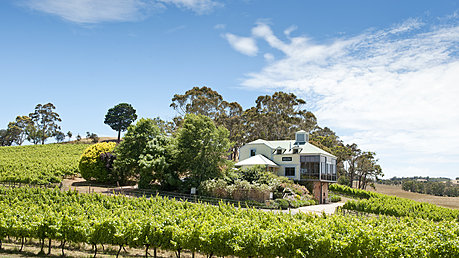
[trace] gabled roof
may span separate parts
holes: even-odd
[[[246,159],[241,161],[235,164],[235,166],[243,166],[262,165],[266,165],[272,167],[278,167],[278,165],[264,156],[260,154],[259,154]]]
[[[298,146],[302,149],[301,150],[300,154],[321,154],[329,156],[336,157],[335,156],[311,144],[307,142],[303,144],[297,145],[296,144],[295,140],[286,140],[268,141],[260,139],[248,143],[248,145],[255,144],[264,144],[273,150],[280,147],[281,148],[286,149],[286,151],[282,154],[292,154],[292,149],[294,146]]]

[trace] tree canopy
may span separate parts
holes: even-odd
[[[358,179],[360,188],[365,188],[369,182],[377,179],[382,173],[374,153],[370,154],[359,149],[356,143],[346,144],[338,137],[334,131],[327,127],[320,127],[314,114],[304,108],[306,101],[297,97],[294,93],[275,92],[271,95],[260,96],[255,100],[255,105],[244,110],[238,102],[228,102],[217,92],[208,87],[195,87],[187,91],[183,95],[179,94],[174,95],[171,105],[179,115],[175,120],[175,130],[180,127],[186,114],[196,114],[208,116],[216,125],[225,127],[229,132],[229,138],[234,144],[231,150],[232,159],[237,160],[238,150],[243,144],[257,139],[278,140],[293,139],[296,131],[305,129],[310,135],[310,143],[329,152],[337,157],[337,171],[345,183],[352,187],[352,181]]]
[[[151,119],[147,119],[141,118],[135,125],[131,125],[128,127],[127,132],[124,137],[124,141],[119,144],[115,149],[116,160],[114,162],[114,168],[117,180],[120,184],[125,184],[131,176],[140,175],[141,169],[139,162],[149,141],[155,139],[161,132],[154,121]]]
[[[256,106],[245,110],[242,107],[239,103],[225,101],[221,95],[217,92],[208,87],[195,87],[187,91],[183,95],[179,94],[173,96],[171,106],[176,110],[180,116],[176,119],[178,126],[185,114],[198,114],[206,116],[212,119],[217,126],[224,126],[229,132],[229,138],[234,144],[231,150],[232,159],[235,161],[238,155],[238,150],[243,144],[260,138],[268,140],[272,140],[287,139],[293,137],[295,132],[301,129],[309,131],[315,128],[317,123],[314,114],[303,108],[305,101],[297,97],[291,93],[277,92],[272,95],[261,96],[255,101]]]
[[[177,136],[177,160],[180,164],[180,168],[191,180],[191,184],[197,187],[202,181],[213,178],[218,178],[222,176],[221,168],[224,164],[230,148],[229,133],[227,129],[223,127],[217,127],[210,118],[202,115],[186,114],[182,127],[179,130]]]
[[[41,142],[41,144],[44,144],[46,140],[50,137],[56,136],[60,130],[60,126],[56,123],[61,122],[60,115],[53,111],[55,107],[52,103],[48,103],[43,105],[39,103],[35,108],[34,113],[30,113],[29,116],[34,123],[35,127],[29,134],[29,139],[31,139],[34,143]]]
[[[126,131],[129,126],[137,119],[136,111],[130,104],[126,103],[121,103],[109,109],[105,117],[104,123],[110,126],[114,130],[118,132],[118,143],[120,140],[120,136],[122,131]]]
[[[307,103],[292,93],[276,92],[272,95],[259,96],[255,102],[255,106],[247,110],[243,114],[243,118],[245,123],[246,135],[246,142],[252,141],[257,139],[274,140],[279,140],[292,139],[294,136],[296,131],[303,130],[309,132],[317,127],[316,117],[311,113],[302,107]]]

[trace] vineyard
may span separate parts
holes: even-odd
[[[77,173],[79,159],[83,150],[89,145],[81,144],[48,144],[46,145],[20,146],[8,147],[0,147],[0,181],[5,182],[12,182],[34,184],[44,184],[57,183],[61,182],[63,176],[68,175],[72,175]]]
[[[386,195],[368,191],[350,188],[351,187],[334,184],[330,186],[330,190],[350,196],[364,199],[358,200],[353,200],[347,201],[343,208],[345,209],[377,214],[389,215],[399,217],[406,217],[404,216],[427,219],[435,221],[448,220],[455,220],[459,221],[459,210],[446,208],[427,203],[413,201],[409,199]]]
[[[121,252],[123,246],[145,248],[145,254],[154,253],[158,249],[174,251],[178,258],[184,250],[202,254],[222,256],[234,255],[244,257],[255,256],[276,257],[299,257],[303,256],[320,257],[449,257],[459,257],[459,224],[454,221],[433,221],[408,217],[399,219],[392,217],[383,216],[372,218],[336,215],[326,217],[309,215],[301,213],[295,215],[237,208],[222,204],[218,206],[182,202],[159,197],[145,198],[131,198],[120,196],[107,196],[95,194],[81,194],[73,191],[63,192],[57,189],[23,188],[0,188],[0,238],[15,237],[24,242],[25,238],[39,239],[43,250],[47,239],[61,241],[62,254],[67,243],[85,243],[94,246],[95,254],[101,245],[116,245]]]

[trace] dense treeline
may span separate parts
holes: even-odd
[[[459,223],[459,210],[446,208],[427,203],[417,202],[409,199],[386,195],[368,191],[350,188],[342,185],[333,184],[329,186],[331,191],[363,199],[355,201],[351,200],[345,203],[343,207],[345,209],[371,213],[395,216],[400,217],[411,217],[427,219],[435,221],[448,220],[457,220]]]
[[[429,177],[415,176],[413,177],[393,177],[389,179],[380,179],[376,182],[380,184],[393,185],[401,185],[403,181],[419,181],[438,182],[448,182],[452,180],[450,178],[440,177]]]
[[[34,144],[38,144],[39,143],[44,144],[47,139],[55,136],[57,141],[63,141],[66,136],[61,130],[61,128],[58,123],[62,121],[61,120],[58,113],[54,112],[55,107],[51,102],[43,105],[39,104],[35,107],[35,111],[27,116],[17,116],[15,121],[9,123],[7,129],[0,129],[0,146],[11,146],[12,144],[21,145],[26,140]],[[73,134],[70,132],[66,134],[71,136]]]
[[[129,126],[122,142],[116,146],[105,143],[100,143],[87,149],[83,155],[79,166],[81,174],[86,180],[93,180],[105,183],[109,182],[124,185],[132,183],[138,183],[139,188],[158,188],[162,190],[182,190],[188,193],[192,187],[198,187],[201,182],[210,179],[223,178],[229,165],[226,157],[231,144],[228,138],[229,131],[223,127],[217,127],[210,118],[202,115],[187,114],[183,120],[181,126],[173,135],[169,135],[159,126],[157,120],[142,118],[135,124]]]
[[[55,112],[56,107],[51,103],[45,104],[37,104],[34,111],[28,115],[18,115],[15,120],[11,122],[9,122],[6,129],[0,129],[0,146],[22,145],[26,140],[34,145],[41,144],[43,145],[48,139],[54,137],[57,143],[63,142],[67,137],[69,142],[74,134],[69,130],[66,134],[61,130],[61,126],[59,124],[62,120],[57,112]],[[92,141],[93,143],[98,142],[99,138],[96,133],[86,132],[86,137]],[[81,141],[81,137],[79,134],[75,137],[77,141]]]
[[[295,215],[236,208],[225,205],[213,206],[201,204],[192,204],[158,197],[150,198],[130,198],[119,196],[106,196],[95,194],[80,194],[76,192],[62,192],[58,190],[24,188],[10,189],[0,188],[0,239],[7,237],[15,237],[24,241],[26,237],[40,240],[42,252],[48,239],[61,241],[62,254],[65,255],[65,246],[69,243],[86,243],[94,246],[97,254],[97,246],[109,244],[119,246],[120,252],[123,246],[145,248],[146,256],[151,252],[155,255],[158,248],[174,251],[179,258],[184,250],[211,256],[227,256],[252,257],[256,256],[271,257],[279,256],[288,257],[453,257],[459,256],[459,223],[452,221],[444,221],[434,222],[417,218],[405,218],[399,219],[383,216],[376,218],[359,217],[336,215],[324,217],[300,213]]]
[[[183,123],[187,115],[200,115],[208,117],[217,129],[226,128],[228,134],[223,137],[219,136],[221,140],[229,139],[228,154],[232,160],[236,160],[238,156],[238,150],[243,144],[257,139],[274,140],[293,139],[296,131],[305,129],[310,135],[310,142],[315,145],[337,156],[337,171],[340,178],[339,182],[353,187],[351,182],[358,181],[358,188],[364,189],[384,174],[374,152],[360,150],[356,144],[345,144],[330,128],[320,127],[314,114],[304,108],[306,101],[296,96],[292,93],[276,92],[271,95],[259,96],[255,101],[255,105],[244,110],[239,103],[226,101],[219,93],[207,87],[195,87],[182,94],[175,94],[170,105],[179,114],[171,121],[164,121],[158,118],[152,119],[164,137],[176,137],[184,127]],[[7,129],[0,130],[0,145],[7,146],[15,144],[20,145],[26,140],[34,144],[43,143],[50,137],[55,137],[58,142],[64,141],[66,135],[61,130],[59,124],[61,120],[52,103],[42,104],[37,105],[34,112],[26,116],[18,116],[15,121],[9,123]],[[107,111],[104,122],[118,132],[118,141],[120,140],[121,132],[127,130],[133,121],[137,119],[136,111],[129,103],[121,103]],[[194,174],[198,168],[206,171],[205,175],[218,173],[208,170],[216,168],[205,163],[215,158],[208,155],[212,152],[207,150],[204,156],[194,155],[195,159],[191,159],[191,155],[195,150],[188,149],[189,153],[181,152],[177,155],[185,155],[190,163],[175,163],[190,165],[186,168],[175,167],[180,170],[187,170],[189,174]],[[117,182],[126,183],[126,174],[114,174]],[[150,167],[162,171],[174,167],[171,163],[164,166],[158,166],[154,165]],[[138,166],[134,174],[141,175],[139,155],[136,160]],[[149,184],[149,176],[153,181],[155,177],[148,171],[145,183]],[[87,136],[97,142],[98,136],[88,132]],[[169,141],[158,138],[156,147],[163,148],[159,142]],[[172,185],[177,177],[172,175],[168,180]],[[120,165],[119,161],[114,161],[115,172]],[[147,146],[143,146],[137,154],[141,155]],[[153,158],[153,162],[146,162],[151,165],[159,159]],[[72,136],[70,130],[67,134],[69,140]],[[159,157],[157,152],[150,157]],[[198,133],[206,131],[201,127]],[[205,126],[211,126],[206,121]],[[204,143],[207,139],[201,139]],[[78,135],[77,140],[82,138]]]
[[[234,161],[238,155],[237,151],[243,144],[257,139],[276,140],[294,139],[295,132],[301,129],[307,131],[310,135],[310,143],[315,145],[337,156],[337,171],[340,178],[340,183],[351,186],[354,180],[358,181],[358,188],[365,189],[368,185],[372,185],[374,181],[383,176],[382,168],[377,164],[378,160],[374,152],[360,150],[357,144],[345,144],[329,127],[320,127],[314,114],[304,108],[306,101],[291,93],[277,92],[271,95],[259,96],[255,102],[255,106],[244,109],[236,102],[226,102],[219,93],[207,87],[195,87],[182,94],[176,94],[172,100],[171,106],[180,114],[171,122],[162,122],[163,126],[173,133],[175,128],[179,128],[185,114],[201,114],[209,117],[219,126],[225,127],[229,132],[229,138],[234,144],[231,149],[231,157]]]
[[[310,133],[312,143],[338,156],[337,165],[341,178],[340,183],[350,184],[353,179],[358,178],[360,188],[364,188],[383,173],[373,152],[362,152],[355,144],[346,146],[330,128],[320,128],[313,114],[303,108],[305,101],[290,93],[276,92],[272,95],[260,96],[255,102],[255,106],[245,110],[236,102],[228,102],[217,92],[207,87],[195,87],[184,94],[175,94],[170,105],[180,114],[171,121],[165,121],[158,119],[141,118],[136,124],[129,125],[135,118],[135,111],[130,105],[123,103],[109,110],[111,114],[112,128],[119,128],[118,134],[126,127],[127,132],[121,143],[109,155],[106,174],[99,178],[91,176],[84,179],[108,182],[111,181],[121,185],[128,184],[133,180],[138,183],[140,188],[159,187],[163,190],[181,190],[188,191],[193,187],[198,187],[206,180],[224,178],[227,171],[231,170],[231,163],[224,161],[223,156],[236,160],[238,155],[238,149],[245,143],[258,139],[274,140],[293,139],[296,131],[303,129]],[[119,113],[129,115],[117,117]],[[86,173],[82,171],[83,176],[92,173]],[[343,165],[347,162],[348,166]]]
[[[0,147],[0,181],[24,183],[31,184],[44,184],[57,183],[61,182],[63,176],[68,175],[73,175],[78,173],[78,163],[82,152],[89,145],[81,144],[49,144],[45,145]]]
[[[449,181],[445,182],[418,181],[408,180],[403,180],[402,183],[402,189],[406,191],[439,196],[446,196],[455,197],[459,196],[459,184],[453,184]]]

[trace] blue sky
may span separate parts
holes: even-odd
[[[2,90],[0,125],[2,129],[18,115],[25,115],[33,111],[35,104],[53,102],[62,117],[62,130],[84,135],[87,130],[102,136],[116,136],[115,132],[103,123],[105,113],[111,107],[121,102],[131,103],[137,110],[140,117],[174,118],[175,112],[168,106],[174,93],[183,93],[194,86],[208,86],[216,90],[228,100],[240,102],[245,108],[252,106],[257,96],[280,90],[293,92],[307,101],[307,108],[315,113],[321,126],[327,126],[336,131],[346,143],[356,142],[362,149],[376,152],[387,177],[421,175],[459,177],[459,62],[458,58],[459,24],[459,1],[366,1],[180,0],[7,0],[0,3],[0,83]]]

